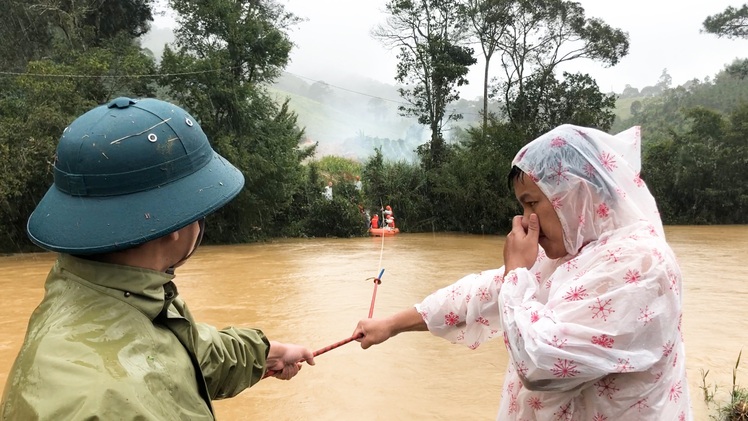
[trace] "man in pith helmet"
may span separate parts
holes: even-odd
[[[54,166],[54,182],[29,219],[27,229],[30,239],[37,245],[60,254],[47,279],[44,298],[30,318],[25,340],[8,378],[0,410],[1,419],[82,419],[213,420],[212,399],[228,398],[255,384],[271,369],[276,378],[289,379],[297,374],[303,361],[314,365],[312,351],[302,346],[269,341],[259,329],[215,327],[196,322],[176,290],[174,270],[185,263],[199,245],[205,228],[204,218],[235,198],[245,183],[241,172],[212,149],[198,122],[183,109],[161,100],[118,98],[81,115],[62,133]]]

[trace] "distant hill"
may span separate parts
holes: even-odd
[[[375,148],[381,147],[385,158],[393,160],[414,160],[416,147],[428,140],[429,134],[415,119],[399,116],[397,109],[400,103],[390,98],[397,98],[396,87],[368,79],[351,77],[344,88],[318,81],[308,82],[301,78],[285,72],[268,91],[279,102],[288,99],[290,108],[298,114],[299,125],[305,129],[306,142],[319,142],[318,153],[319,157],[332,154],[362,160],[373,154]]]

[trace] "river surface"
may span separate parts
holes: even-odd
[[[342,239],[289,239],[260,244],[203,247],[176,273],[178,289],[197,319],[221,327],[232,325],[261,328],[272,340],[299,343],[316,350],[349,337],[359,319],[367,317],[374,289],[372,278],[385,268],[382,283],[377,289],[374,316],[385,316],[414,304],[434,290],[447,285],[469,273],[501,266],[503,237],[448,234],[403,234],[395,237]],[[355,341],[318,356],[314,367],[306,366],[291,382],[268,378],[234,398],[214,403],[218,420],[495,420],[508,355],[501,340],[490,341],[474,351],[422,332],[403,334],[364,352]],[[688,376],[696,421],[707,420],[713,412],[704,404],[701,373],[708,370],[707,384],[719,384],[717,398],[725,400],[739,352],[748,342],[748,226],[666,227],[667,236],[680,261],[685,279],[683,330],[686,339]],[[28,317],[42,297],[45,277],[56,256],[48,252],[0,257],[0,286],[4,294],[0,311],[0,388],[5,384],[8,372],[24,336]],[[737,372],[738,383],[748,386],[748,367],[743,361]]]

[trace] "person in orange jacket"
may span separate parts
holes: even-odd
[[[395,227],[395,220],[394,216],[390,214],[385,218],[386,226],[390,229],[394,229]]]
[[[390,205],[387,205],[383,211],[385,221],[386,220],[387,220],[389,216],[394,216],[394,214]]]

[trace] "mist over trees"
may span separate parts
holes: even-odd
[[[747,59],[736,60],[715,76],[674,87],[666,68],[653,86],[628,87],[619,95],[603,93],[590,75],[555,70],[560,62],[585,59],[613,66],[628,52],[627,34],[585,14],[577,3],[559,0],[434,0],[390,1],[394,26],[379,34],[402,47],[395,87],[371,81],[351,92],[324,81],[308,82],[284,72],[293,44],[289,31],[299,20],[278,1],[169,0],[178,21],[177,36],[158,58],[141,43],[152,22],[156,0],[82,3],[10,0],[2,12],[4,25],[0,27],[0,251],[36,250],[25,236],[26,219],[51,183],[56,144],[64,128],[83,112],[120,96],[157,97],[180,104],[198,118],[214,148],[243,171],[247,188],[229,205],[211,217],[206,240],[213,243],[243,242],[281,236],[366,236],[365,212],[377,213],[384,204],[394,207],[400,230],[504,233],[517,206],[505,180],[512,157],[524,143],[562,123],[590,126],[613,132],[641,124],[644,141],[643,177],[657,198],[665,223],[747,223],[748,188],[744,181],[748,164],[748,104]],[[727,38],[745,38],[745,5],[706,18],[703,31]],[[484,98],[465,100],[455,93],[478,53],[485,57]],[[334,198],[326,201],[320,192],[332,181]],[[355,175],[362,177],[363,191],[354,189]],[[404,37],[406,27],[420,35]]]
[[[364,161],[373,155],[376,148],[381,148],[385,159],[412,162],[417,161],[416,148],[429,139],[429,131],[414,118],[400,115],[397,108],[405,102],[399,100],[396,87],[377,81],[352,75],[337,80],[338,85],[329,84],[323,81],[309,81],[285,72],[268,90],[278,102],[290,98],[289,107],[297,113],[299,126],[305,127],[304,136],[304,143],[317,143],[317,156],[336,155],[342,156],[358,161]]]

